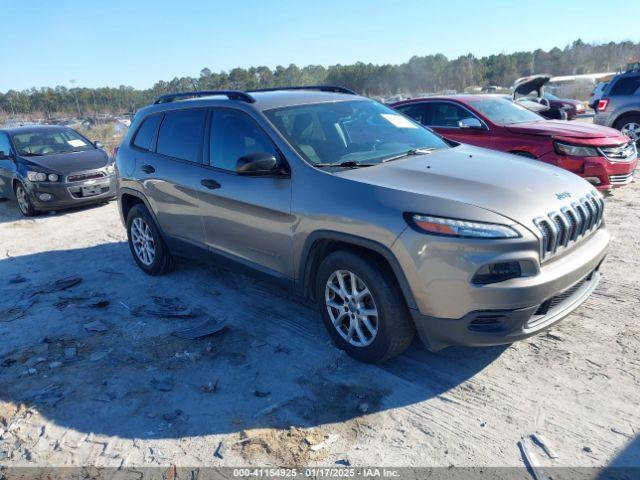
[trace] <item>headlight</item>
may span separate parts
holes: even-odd
[[[558,142],[555,142],[554,145],[556,152],[562,155],[575,156],[589,157],[600,156],[600,155],[597,149],[593,147],[589,147],[572,145]]]
[[[407,219],[412,227],[422,232],[431,234],[456,237],[469,238],[516,238],[520,236],[518,232],[509,226],[499,224],[485,223],[415,214],[408,214]]]
[[[40,172],[28,171],[27,173],[27,177],[30,181],[37,182],[42,182],[47,180],[47,174]]]
[[[107,164],[106,171],[108,174],[112,174],[115,173],[115,163],[112,163],[108,165]]]

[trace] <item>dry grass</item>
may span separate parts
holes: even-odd
[[[99,141],[103,143],[106,151],[110,154],[114,151],[113,150],[121,141],[126,132],[126,128],[122,127],[119,131],[115,128],[119,125],[116,121],[107,123],[94,125],[90,128],[80,127],[75,129],[80,133],[92,141]]]

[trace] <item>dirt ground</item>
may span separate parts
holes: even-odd
[[[182,262],[170,276],[148,277],[136,267],[130,255],[115,203],[23,219],[14,204],[0,201],[0,465],[55,466],[238,466],[242,465],[523,466],[523,456],[517,443],[524,438],[542,466],[640,465],[640,181],[607,198],[606,219],[614,237],[599,288],[581,308],[545,334],[510,346],[491,348],[450,348],[434,354],[415,343],[405,354],[383,366],[368,366],[351,360],[331,345],[317,312],[267,284],[205,263]],[[529,439],[535,433],[557,454],[553,459]],[[195,340],[183,339],[196,329],[218,330],[224,324],[223,330]]]

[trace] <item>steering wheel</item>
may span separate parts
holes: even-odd
[[[543,97],[539,97],[538,99],[538,103],[548,108],[550,108],[550,104],[549,100]]]

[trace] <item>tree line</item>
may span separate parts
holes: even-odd
[[[198,77],[182,77],[167,81],[159,81],[149,89],[135,89],[129,86],[94,88],[68,88],[63,86],[35,88],[20,91],[12,90],[0,94],[0,114],[7,116],[42,115],[48,118],[62,114],[81,117],[107,113],[133,112],[163,93],[216,89],[233,89],[246,90],[260,88],[320,84],[343,85],[367,96],[382,96],[400,93],[414,94],[450,90],[461,91],[470,86],[510,86],[516,78],[537,73],[547,73],[553,75],[572,75],[614,71],[629,61],[640,58],[640,44],[629,41],[600,44],[588,44],[578,40],[563,48],[492,55],[479,58],[469,54],[451,60],[441,54],[415,56],[404,63],[378,65],[360,62],[348,65],[334,65],[330,66],[308,65],[301,68],[296,65],[268,67],[235,68],[227,72],[213,72],[207,68],[202,69]]]

